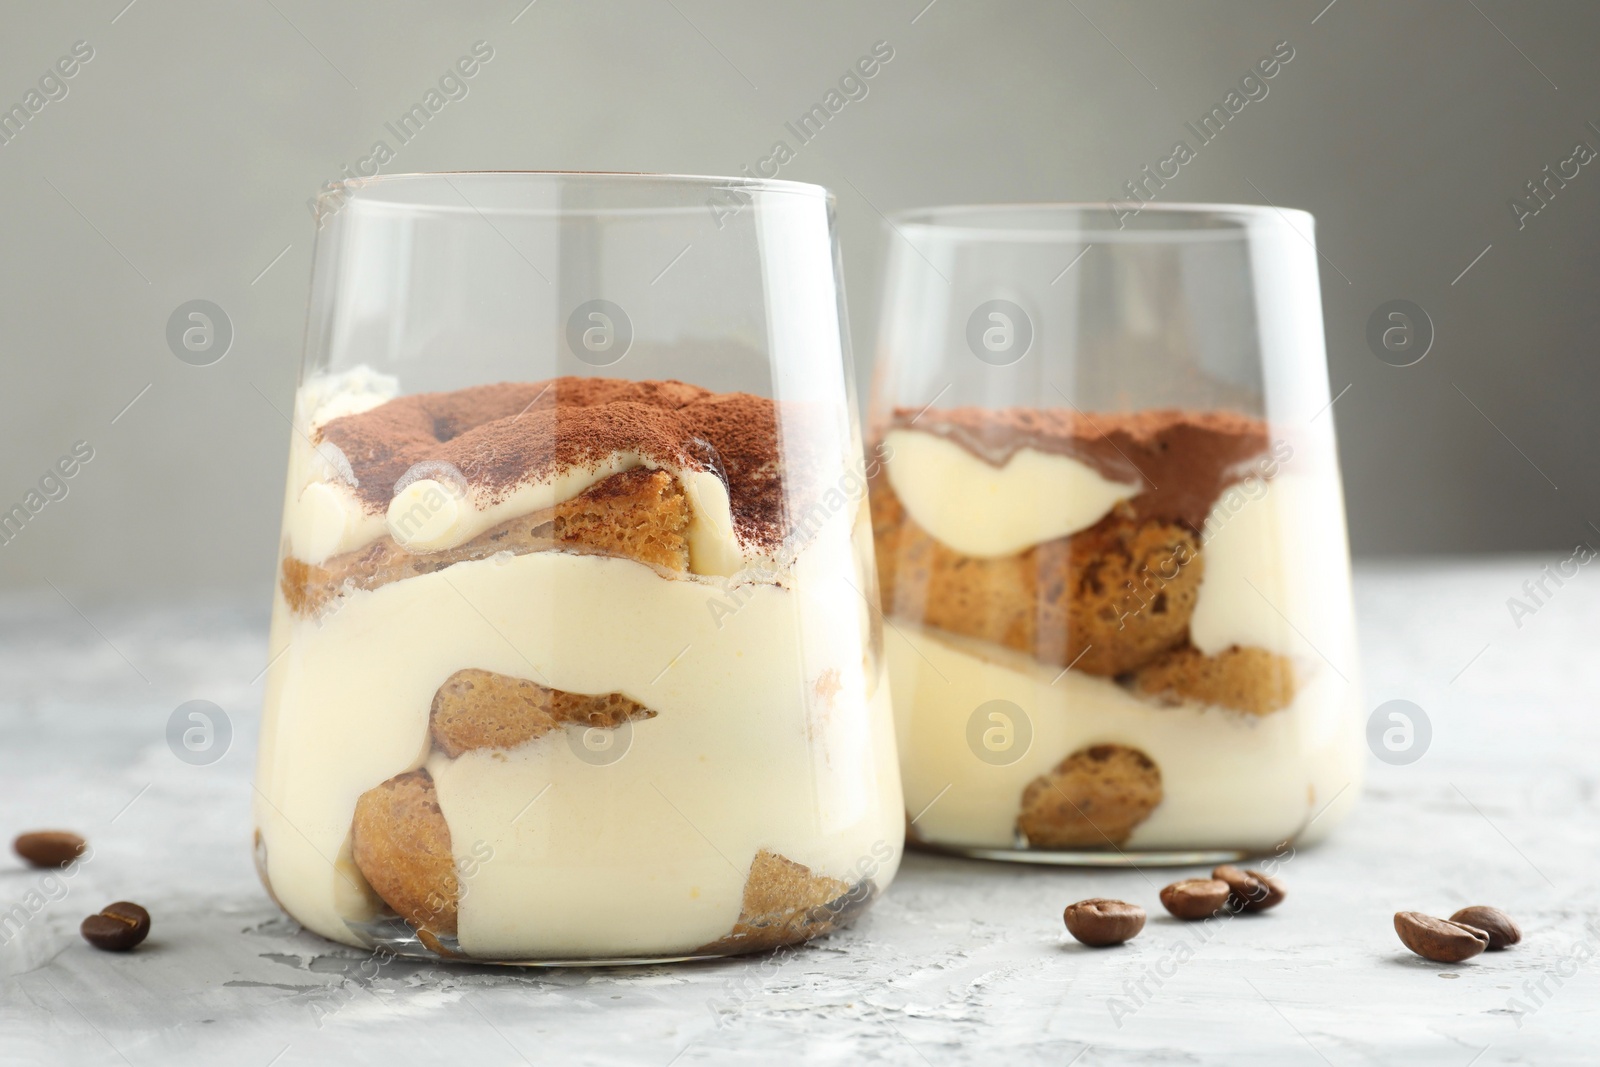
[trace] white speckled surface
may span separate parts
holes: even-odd
[[[1467,1064],[1594,1062],[1600,1019],[1600,951],[1598,799],[1600,578],[1581,573],[1517,629],[1504,604],[1545,559],[1358,570],[1368,706],[1401,696],[1424,707],[1435,728],[1431,751],[1411,767],[1372,763],[1367,796],[1330,843],[1298,854],[1282,870],[1292,895],[1276,912],[1229,921],[1206,943],[1159,911],[1156,889],[1184,872],[1033,869],[912,855],[888,895],[854,929],[786,956],[672,967],[544,972],[377,961],[297,930],[262,894],[248,858],[250,780],[265,614],[212,608],[141,613],[54,601],[12,602],[0,610],[0,834],[56,825],[84,831],[97,850],[60,898],[29,912],[43,876],[0,858],[0,910],[22,908],[19,931],[0,948],[0,1063],[236,1065],[577,1062],[658,1065],[780,1060],[914,1064],[998,1063]],[[1397,908],[1446,914],[1465,903],[1492,903],[1513,912],[1525,929],[1521,947],[1446,968],[1404,952],[1389,925]],[[1066,939],[1059,917],[1066,902],[1099,894],[1141,902],[1153,913],[1144,935],[1120,950],[1087,951]],[[201,697],[228,709],[236,731],[229,754],[210,766],[186,766],[167,750],[163,727],[176,704]],[[118,898],[146,903],[155,918],[151,940],[127,957],[95,953],[75,933],[82,916]]]

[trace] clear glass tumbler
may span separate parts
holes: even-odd
[[[902,803],[879,628],[862,444],[855,414],[831,198],[822,188],[790,182],[640,175],[477,173],[385,177],[347,183],[323,197],[303,369],[295,405],[255,804],[257,866],[270,893],[299,923],[332,940],[405,954],[516,963],[630,962],[727,955],[802,941],[847,923],[893,878],[903,839]]]
[[[871,498],[911,842],[975,856],[1054,863],[1197,862],[1236,857],[1326,833],[1357,797],[1363,735],[1346,532],[1327,377],[1312,218],[1303,212],[1250,207],[1146,205],[1137,213],[1087,204],[940,207],[895,218],[870,418]]]

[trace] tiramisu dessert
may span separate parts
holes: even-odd
[[[1071,408],[896,410],[878,434],[883,467],[870,488],[884,610],[894,628],[888,649],[912,839],[959,849],[1068,851],[1262,848],[1295,836],[1356,777],[1358,761],[1348,723],[1356,693],[1338,665],[1353,662],[1347,553],[1337,476],[1304,462],[1260,420],[1231,412],[1164,410],[1089,415]]]
[[[395,380],[364,369],[308,381],[298,398],[262,738],[256,815],[258,868],[273,897],[308,929],[346,944],[500,961],[661,959],[746,952],[801,941],[845,923],[888,883],[899,860],[903,816],[885,671],[861,589],[870,583],[866,504],[834,489],[850,458],[817,451],[830,434],[806,435],[806,413],[748,393],[716,393],[678,382],[575,377],[399,396]]]

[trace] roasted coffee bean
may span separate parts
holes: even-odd
[[[1252,895],[1260,895],[1262,888],[1259,883],[1240,868],[1232,865],[1220,865],[1212,871],[1212,879],[1224,882],[1230,888],[1229,905],[1235,910],[1241,910],[1243,901],[1248,899]]]
[[[1198,920],[1210,917],[1223,907],[1230,897],[1230,886],[1226,882],[1216,879],[1197,879],[1180,880],[1160,890],[1160,899],[1164,907],[1175,917],[1185,920]]]
[[[1492,951],[1502,950],[1521,941],[1520,926],[1505,913],[1496,908],[1485,906],[1470,906],[1459,910],[1450,917],[1450,921],[1482,930],[1489,936],[1488,949]]]
[[[1065,925],[1073,937],[1085,945],[1100,947],[1116,945],[1127,941],[1139,933],[1145,925],[1146,915],[1144,909],[1136,905],[1103,898],[1092,898],[1069,905],[1064,912]]]
[[[107,951],[128,951],[142,942],[150,930],[150,917],[145,908],[130,902],[117,902],[106,907],[100,913],[87,917],[80,926],[80,933],[94,947]]]
[[[1397,912],[1394,917],[1394,926],[1401,941],[1411,950],[1424,958],[1438,962],[1457,963],[1478,955],[1488,947],[1489,935],[1477,928],[1459,923],[1440,919],[1417,912]]]
[[[1265,890],[1265,894],[1253,899],[1246,905],[1245,910],[1265,910],[1275,907],[1286,898],[1287,892],[1284,883],[1276,877],[1255,869],[1248,869],[1245,873],[1256,880]]]
[[[16,836],[13,845],[14,852],[31,865],[40,868],[59,868],[78,858],[86,849],[86,842],[81,836],[67,831],[33,831]]]
[[[1232,865],[1221,865],[1212,872],[1212,878],[1228,884],[1230,890],[1229,905],[1234,911],[1261,911],[1274,907],[1286,898],[1286,889],[1281,880],[1258,870],[1244,870]]]

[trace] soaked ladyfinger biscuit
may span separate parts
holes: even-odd
[[[1185,641],[1203,574],[1203,563],[1195,535],[1177,523],[1155,520],[1135,522],[1120,508],[1089,529],[1001,558],[968,557],[940,543],[911,519],[883,477],[872,483],[872,505],[882,596],[888,614],[919,620],[929,626],[1016,649],[1046,664],[1103,676],[1126,673]]]
[[[539,551],[576,549],[633,559],[677,574],[689,569],[688,530],[690,515],[688,500],[679,481],[667,472],[639,467],[605,478],[575,497],[554,506],[511,519],[456,547],[425,553],[412,553],[387,536],[318,565],[287,556],[282,563],[281,588],[291,609],[300,614],[314,614],[344,591],[375,589],[395,581],[443,570],[454,563],[485,559],[503,551],[519,555]]]
[[[1024,789],[1017,826],[1032,848],[1104,848],[1122,845],[1159,804],[1163,795],[1160,770],[1149,757],[1137,749],[1117,744],[1102,744],[1075,751],[1050,772],[1035,779]]]
[[[546,687],[529,680],[469,667],[453,674],[436,690],[430,716],[430,727],[434,745],[452,759],[467,751],[484,748],[504,750],[514,748],[570,724],[613,730],[624,723],[656,717],[657,712],[619,693],[584,695]]]
[[[798,943],[829,932],[853,916],[871,897],[873,890],[870,880],[853,887],[841,880],[814,873],[810,868],[763,848],[754,858],[744,888],[740,915],[729,935],[696,950],[695,954],[726,954],[762,951],[785,945]]]
[[[395,776],[362,794],[357,802],[352,828],[352,854],[358,869],[377,895],[410,925],[437,938],[456,934],[459,891],[449,828],[440,809],[432,777],[425,768]]]
[[[1262,716],[1282,710],[1292,703],[1297,688],[1294,667],[1288,658],[1261,648],[1233,646],[1211,657],[1187,645],[1168,652],[1133,674],[1132,684],[1135,691],[1170,704],[1191,703],[1218,706]]]

